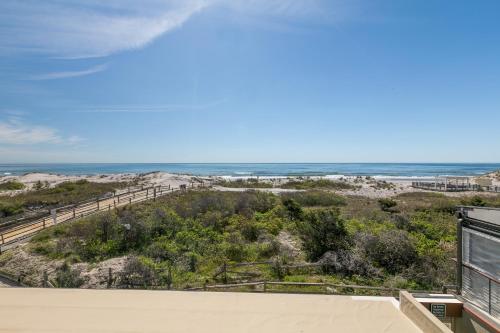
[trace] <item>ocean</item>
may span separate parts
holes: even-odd
[[[348,176],[372,176],[378,178],[428,178],[438,176],[475,176],[500,169],[500,163],[490,163],[486,164],[478,163],[86,163],[84,164],[0,164],[0,176],[13,175],[19,175],[36,172],[69,175],[84,175],[130,173],[146,173],[156,171],[202,176],[253,177],[306,176],[329,176],[333,177]]]

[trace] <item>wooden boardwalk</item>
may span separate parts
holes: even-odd
[[[22,223],[21,224],[7,227],[0,231],[0,253],[14,246],[18,243],[31,237],[43,230],[49,227],[103,211],[106,211],[131,204],[150,200],[154,200],[159,197],[181,190],[183,188],[174,188],[170,186],[154,186],[152,187],[135,189],[106,198],[95,199],[70,206],[61,207],[53,210],[50,213],[38,218],[33,221]],[[203,187],[203,184],[197,185],[192,186]]]
[[[483,186],[475,184],[453,184],[442,182],[433,182],[427,181],[429,182],[412,182],[412,187],[414,188],[427,190],[431,191],[446,192],[463,192],[467,191],[480,192],[485,192],[500,193],[500,186]]]

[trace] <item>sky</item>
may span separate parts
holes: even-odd
[[[1,0],[0,5],[0,163],[113,162],[500,162],[500,2],[496,0],[463,1],[459,0],[144,0],[27,0],[23,1]]]

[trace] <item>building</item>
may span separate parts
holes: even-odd
[[[480,207],[461,207],[458,212],[457,245],[457,275],[458,299],[462,300],[464,304],[462,323],[464,329],[458,332],[500,332],[500,209]]]

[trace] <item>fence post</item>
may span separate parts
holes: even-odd
[[[132,202],[132,198],[130,196],[129,198],[129,204],[133,203]]]
[[[266,281],[264,281],[263,286],[263,291],[264,293],[267,292],[267,285]]]
[[[492,303],[491,295],[492,291],[491,290],[491,282],[492,280],[488,278],[488,312],[491,316],[492,313],[491,308],[492,306],[491,301]]]
[[[56,225],[57,223],[57,211],[56,209],[52,209],[51,212],[52,217],[53,221],[53,224]]]
[[[157,190],[155,186],[154,188],[153,195],[153,200],[156,201],[156,194]]]
[[[97,211],[101,210],[100,209],[100,203],[99,205],[100,201],[98,199],[97,201]]]
[[[1,235],[0,233],[1,243],[2,244],[4,244],[4,237],[3,232]],[[0,252],[1,254],[1,250],[0,248]]]
[[[108,207],[108,211],[112,210],[111,209],[111,204],[109,204]]]
[[[110,267],[109,266],[108,271],[107,288],[110,289],[112,285],[112,268]]]
[[[76,216],[76,210],[74,206],[73,208],[73,218],[77,217]]]
[[[44,270],[43,275],[43,280],[42,284],[43,288],[47,288],[48,286],[48,274],[46,270]]]

